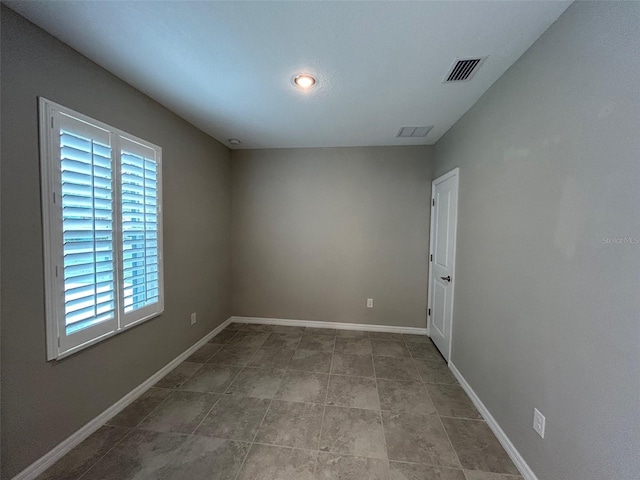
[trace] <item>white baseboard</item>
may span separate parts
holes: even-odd
[[[475,392],[452,362],[449,362],[449,367],[452,372],[474,404],[515,465],[518,469],[525,480],[538,480],[538,478],[497,422]]]
[[[12,480],[33,480],[101,427],[108,421],[143,394],[163,377],[197,350],[224,329],[232,321],[231,317],[200,340],[162,368],[106,410],[85,425],[50,451],[13,478]]]
[[[375,332],[399,333],[423,335],[427,334],[427,328],[393,326],[366,324],[343,323],[307,320],[268,318],[254,317],[246,317],[234,316],[230,318],[233,323],[262,324],[290,326],[300,326],[314,328],[325,328],[366,331]]]

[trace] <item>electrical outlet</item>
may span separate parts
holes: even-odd
[[[374,307],[373,300],[372,298],[368,298],[367,301],[367,308],[372,308]]]
[[[533,428],[543,439],[545,432],[545,425],[546,419],[537,408],[534,408]]]
[[[195,312],[191,314],[191,325],[192,325],[196,324],[197,320],[197,316]]]

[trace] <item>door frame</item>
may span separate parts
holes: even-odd
[[[452,353],[453,325],[454,323],[453,307],[455,298],[455,284],[457,276],[456,271],[456,260],[457,234],[459,193],[460,187],[460,168],[457,167],[450,171],[433,180],[432,184],[430,200],[430,234],[428,263],[429,267],[428,284],[428,301],[427,308],[432,310],[432,298],[433,270],[431,267],[432,261],[430,260],[433,253],[434,239],[434,210],[435,190],[436,184],[447,180],[453,177],[457,177],[457,189],[456,193],[457,197],[456,206],[456,221],[453,227],[453,258],[452,267],[453,273],[450,285],[451,289],[451,302],[452,306],[450,332],[449,345],[449,357],[446,362],[451,363]],[[427,336],[431,337],[431,315],[427,315]]]

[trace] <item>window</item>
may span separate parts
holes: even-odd
[[[40,102],[41,169],[45,258],[45,274],[48,360],[59,359],[160,314],[163,310],[162,228],[161,191],[161,148],[42,98]]]

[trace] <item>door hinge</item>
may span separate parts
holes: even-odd
[[[435,199],[432,199],[432,206],[435,206]]]
[[[56,204],[56,192],[53,192],[53,203]]]
[[[428,316],[432,315],[431,314],[431,310],[432,309],[428,308]]]
[[[55,268],[55,276],[58,277],[58,265],[56,265]]]
[[[433,256],[434,255],[430,254],[430,261],[433,261]]]
[[[53,130],[54,126],[54,120],[53,116],[51,117],[50,118],[51,127]]]
[[[59,336],[58,338],[58,348],[60,348],[61,344],[61,340]]]

